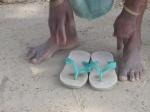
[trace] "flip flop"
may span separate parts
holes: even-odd
[[[88,71],[89,73],[91,69],[89,65],[90,58],[90,54],[87,52],[79,50],[75,50],[71,52],[68,57],[65,61],[66,65],[65,65],[63,70],[60,74],[60,80],[62,83],[63,84],[70,88],[80,88],[84,85],[85,85],[88,80]]]
[[[91,58],[90,65],[93,66],[93,70],[90,73],[89,78],[89,82],[91,86],[95,89],[100,90],[107,90],[113,87],[117,82],[117,76],[115,70],[116,66],[116,62],[115,62],[112,54],[108,52],[102,51],[98,52],[96,52],[91,55]]]

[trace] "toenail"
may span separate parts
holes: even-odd
[[[33,59],[30,61],[34,64],[37,64],[37,59],[33,58],[35,59]]]
[[[133,78],[130,80],[133,82],[136,80]]]
[[[127,79],[127,77],[125,76],[119,76],[119,80],[122,81],[126,81]]]

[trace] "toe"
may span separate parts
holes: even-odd
[[[48,58],[49,54],[49,52],[44,52],[46,53],[41,52],[43,53],[39,52],[36,52],[36,55],[32,58],[30,60],[32,64],[40,64],[41,63]]]
[[[29,61],[33,64],[39,64],[39,63],[38,59],[34,58]]]
[[[141,69],[139,73],[139,78],[142,79],[144,78],[144,69]]]
[[[135,73],[135,79],[138,80],[140,79],[140,72],[138,71],[136,72]]]
[[[135,72],[134,71],[130,71],[128,75],[129,76],[129,80],[133,82],[134,80],[135,82]]]
[[[121,75],[119,77],[120,82],[121,81],[127,81],[127,76]]]
[[[30,48],[27,54],[27,58],[30,59],[34,57],[36,53],[36,50],[34,48]]]
[[[127,76],[127,72],[124,71],[124,72],[119,73],[119,77],[118,77],[120,81],[127,81],[128,80]]]

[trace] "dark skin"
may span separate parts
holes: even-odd
[[[128,80],[133,81],[141,79],[143,76],[143,68],[141,62],[140,50],[141,48],[141,27],[143,15],[147,4],[147,0],[125,0],[125,5],[130,9],[135,12],[137,12],[141,15],[137,16],[134,16],[123,9],[121,13],[117,18],[114,24],[114,35],[117,39],[117,46],[118,50],[123,49],[123,54],[120,59],[119,70],[119,80],[124,81]],[[48,40],[48,41],[41,45],[30,49],[28,53],[28,57],[31,63],[35,64],[39,64],[40,63],[46,59],[51,56],[57,51],[64,49],[71,49],[79,45],[78,39],[76,31],[74,18],[73,13],[73,11],[69,4],[68,0],[64,0],[64,2],[63,3],[56,7],[51,7],[49,12],[49,26],[51,34],[51,36]]]
[[[143,66],[142,66],[140,53],[141,47],[141,27],[143,15],[147,4],[147,0],[126,0],[125,5],[132,10],[132,11],[137,12],[141,15],[137,16],[134,16],[130,14],[124,10],[122,12],[118,17],[115,22],[114,27],[114,34],[117,38],[117,43],[118,49],[123,49],[123,55],[121,58],[121,62],[119,65],[119,80],[124,81],[128,80],[133,81],[138,80],[143,78]]]
[[[64,3],[63,3],[56,7],[50,7],[49,16],[49,25],[51,36],[46,42],[36,47],[30,48],[28,53],[27,56],[30,62],[34,64],[39,64],[45,60],[49,57],[51,57],[55,54],[54,53],[60,50],[72,49],[78,46],[79,44],[77,35],[75,27],[75,23],[73,13],[73,11],[70,6],[68,0],[65,0]]]

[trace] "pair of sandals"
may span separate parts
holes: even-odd
[[[108,52],[105,51],[95,52],[91,54],[87,52],[79,50],[75,50],[71,52],[65,61],[66,64],[65,64],[64,68],[60,74],[60,80],[62,83],[63,84],[70,88],[80,88],[86,84],[89,79],[90,86],[97,90],[106,90],[112,88],[117,82],[117,76],[115,71],[116,67],[116,63],[112,54]]]

